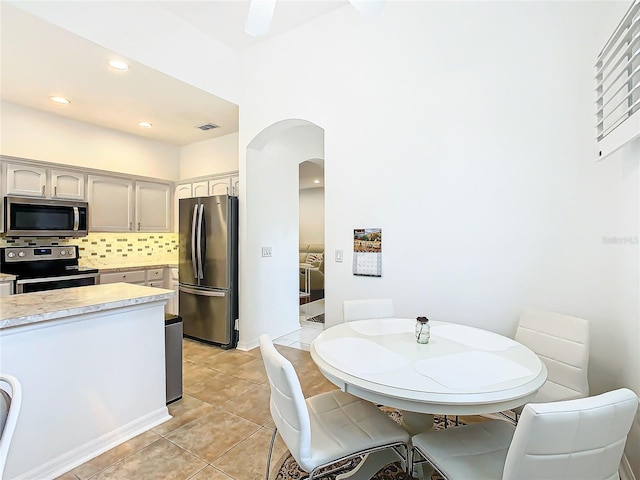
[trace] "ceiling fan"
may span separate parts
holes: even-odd
[[[248,15],[245,26],[245,32],[253,36],[259,36],[267,34],[269,31],[277,0],[251,0]],[[384,6],[385,0],[349,0],[352,6],[363,16],[372,16],[378,14]]]

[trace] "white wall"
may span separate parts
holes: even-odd
[[[592,393],[599,393],[625,385],[640,394],[640,301],[640,258],[638,244],[640,225],[640,138],[633,143],[596,166],[600,173],[600,185],[607,198],[601,198],[600,210],[595,212],[602,234],[599,254],[592,259],[598,268],[588,273],[592,278],[584,280],[594,284],[593,295],[596,299],[585,299],[585,309],[589,308],[589,318],[593,319],[591,332],[593,336],[590,359],[590,385]],[[629,436],[626,451],[637,479],[640,478],[640,415],[638,415]]]
[[[33,109],[2,101],[0,105],[0,154],[38,160],[136,175],[148,176],[168,180],[177,180],[179,173],[179,147],[107,129]]]
[[[183,146],[180,150],[180,179],[192,178],[195,177],[220,173],[224,173],[238,170],[238,133],[235,133]]]
[[[270,225],[257,219],[281,204],[282,188],[253,189],[255,184],[284,185],[292,166],[274,163],[266,170],[242,150],[264,128],[283,119],[300,118],[321,126],[325,131],[326,252],[344,249],[344,263],[326,262],[326,324],[341,322],[340,305],[344,298],[393,296],[400,315],[465,323],[512,335],[521,309],[529,305],[589,318],[594,335],[590,377],[594,393],[624,385],[638,391],[638,244],[611,246],[602,241],[608,235],[638,236],[638,158],[593,162],[593,67],[597,54],[630,2],[387,2],[382,16],[364,21],[348,6],[254,48],[245,54],[240,125],[240,172],[246,176],[247,195],[241,229],[250,229],[252,237],[240,243],[246,269],[257,282],[265,281],[256,297],[257,285],[243,284],[241,314],[245,341],[251,345],[261,327],[276,335],[281,327],[277,314],[267,324],[259,312],[278,311],[286,301],[282,286],[268,282],[266,272],[288,269],[287,242],[273,235],[294,220],[281,217]],[[383,278],[354,277],[351,273],[352,230],[361,227],[383,228]],[[635,471],[640,475],[637,427],[626,449]],[[255,260],[257,244],[271,243],[274,253],[269,264]]]
[[[299,195],[299,239],[300,243],[313,243],[324,244],[324,188],[308,188],[300,190]]]

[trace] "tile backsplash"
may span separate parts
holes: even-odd
[[[162,263],[177,263],[178,257],[178,233],[91,233],[87,236],[80,238],[48,237],[0,237],[0,247],[13,246],[77,245],[79,246],[80,264],[86,266],[117,265],[135,264],[155,262]]]

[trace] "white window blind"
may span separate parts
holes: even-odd
[[[597,112],[596,119],[598,150],[599,159],[604,158],[635,138],[640,137],[640,0],[634,0],[631,6],[598,57],[596,68],[596,102]]]

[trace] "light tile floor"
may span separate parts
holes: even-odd
[[[259,349],[249,351],[225,350],[185,338],[183,342],[183,398],[169,406],[172,419],[118,446],[62,475],[58,480],[76,480],[80,479],[149,480],[165,479],[178,480],[256,480],[264,478],[267,451],[273,427],[269,410],[269,388]],[[318,370],[308,352],[310,343],[321,330],[314,328],[302,328],[274,341],[277,349],[292,362],[298,374],[305,397],[336,389]],[[272,466],[287,452],[284,444],[278,439],[273,455]]]
[[[309,352],[311,342],[322,332],[322,324],[317,324],[321,327],[311,326],[304,326],[299,329],[284,336],[274,340],[274,344],[292,347]]]
[[[315,322],[308,321],[308,319],[325,313],[325,302],[324,298],[300,305],[299,310],[299,321],[301,326],[306,327],[304,326],[312,327],[318,329],[323,329],[324,325],[323,323]]]

